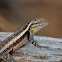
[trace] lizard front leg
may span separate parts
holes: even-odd
[[[34,45],[37,47],[42,48],[40,47],[46,48],[50,48],[46,46],[40,46],[34,39],[34,33],[31,32],[30,29],[24,34],[26,34],[28,41],[29,41]]]
[[[38,45],[38,43],[34,41],[34,34],[30,32],[30,28],[26,33],[26,35],[28,39],[28,41],[29,41],[34,45],[37,47],[40,47],[40,45]]]
[[[48,48],[46,49],[50,48],[47,46],[40,46],[34,39],[34,35],[30,35],[29,40],[31,43],[37,47],[42,48]]]
[[[30,33],[29,31],[29,37],[28,35],[29,39],[28,40],[34,45],[37,47],[42,48],[40,47],[46,48],[50,48],[47,46],[41,46],[37,43],[38,42],[34,40],[34,33]]]
[[[30,35],[29,40],[34,46],[35,44],[35,46],[40,48],[41,46],[34,40],[34,36],[32,35]]]

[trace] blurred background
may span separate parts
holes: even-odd
[[[45,19],[49,22],[48,26],[45,27],[38,32],[37,31],[36,35],[45,36],[53,37],[58,38],[62,38],[62,0],[0,0],[0,32],[14,32],[25,25],[27,22],[37,18],[43,17]]]

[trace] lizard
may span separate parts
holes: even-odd
[[[37,45],[39,44],[34,41],[34,34],[38,31],[44,27],[48,25],[48,21],[47,21],[43,18],[39,18],[34,20],[33,20],[29,22],[24,26],[20,29],[18,30],[13,34],[4,40],[0,45],[0,59],[2,59],[6,61],[7,62],[15,62],[15,61],[11,55],[11,53],[12,53],[22,46],[28,41],[29,41],[37,47],[43,47],[39,45]]]

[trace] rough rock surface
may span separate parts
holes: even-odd
[[[39,45],[47,47],[50,47],[48,48],[43,48],[45,47],[40,48],[36,47],[33,45],[28,41],[27,42],[24,46],[20,48],[15,52],[12,54],[12,55],[16,61],[17,62],[62,62],[62,39],[58,38],[54,38],[41,36],[34,36],[35,40],[37,41]],[[1,42],[6,38],[12,34],[14,33],[12,32],[0,32],[0,42]]]

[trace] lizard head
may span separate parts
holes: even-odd
[[[41,29],[42,28],[46,26],[47,24],[48,26],[48,23],[45,19],[41,18],[37,19],[36,19],[31,22],[33,22],[30,27],[30,31],[31,33],[35,33]]]

